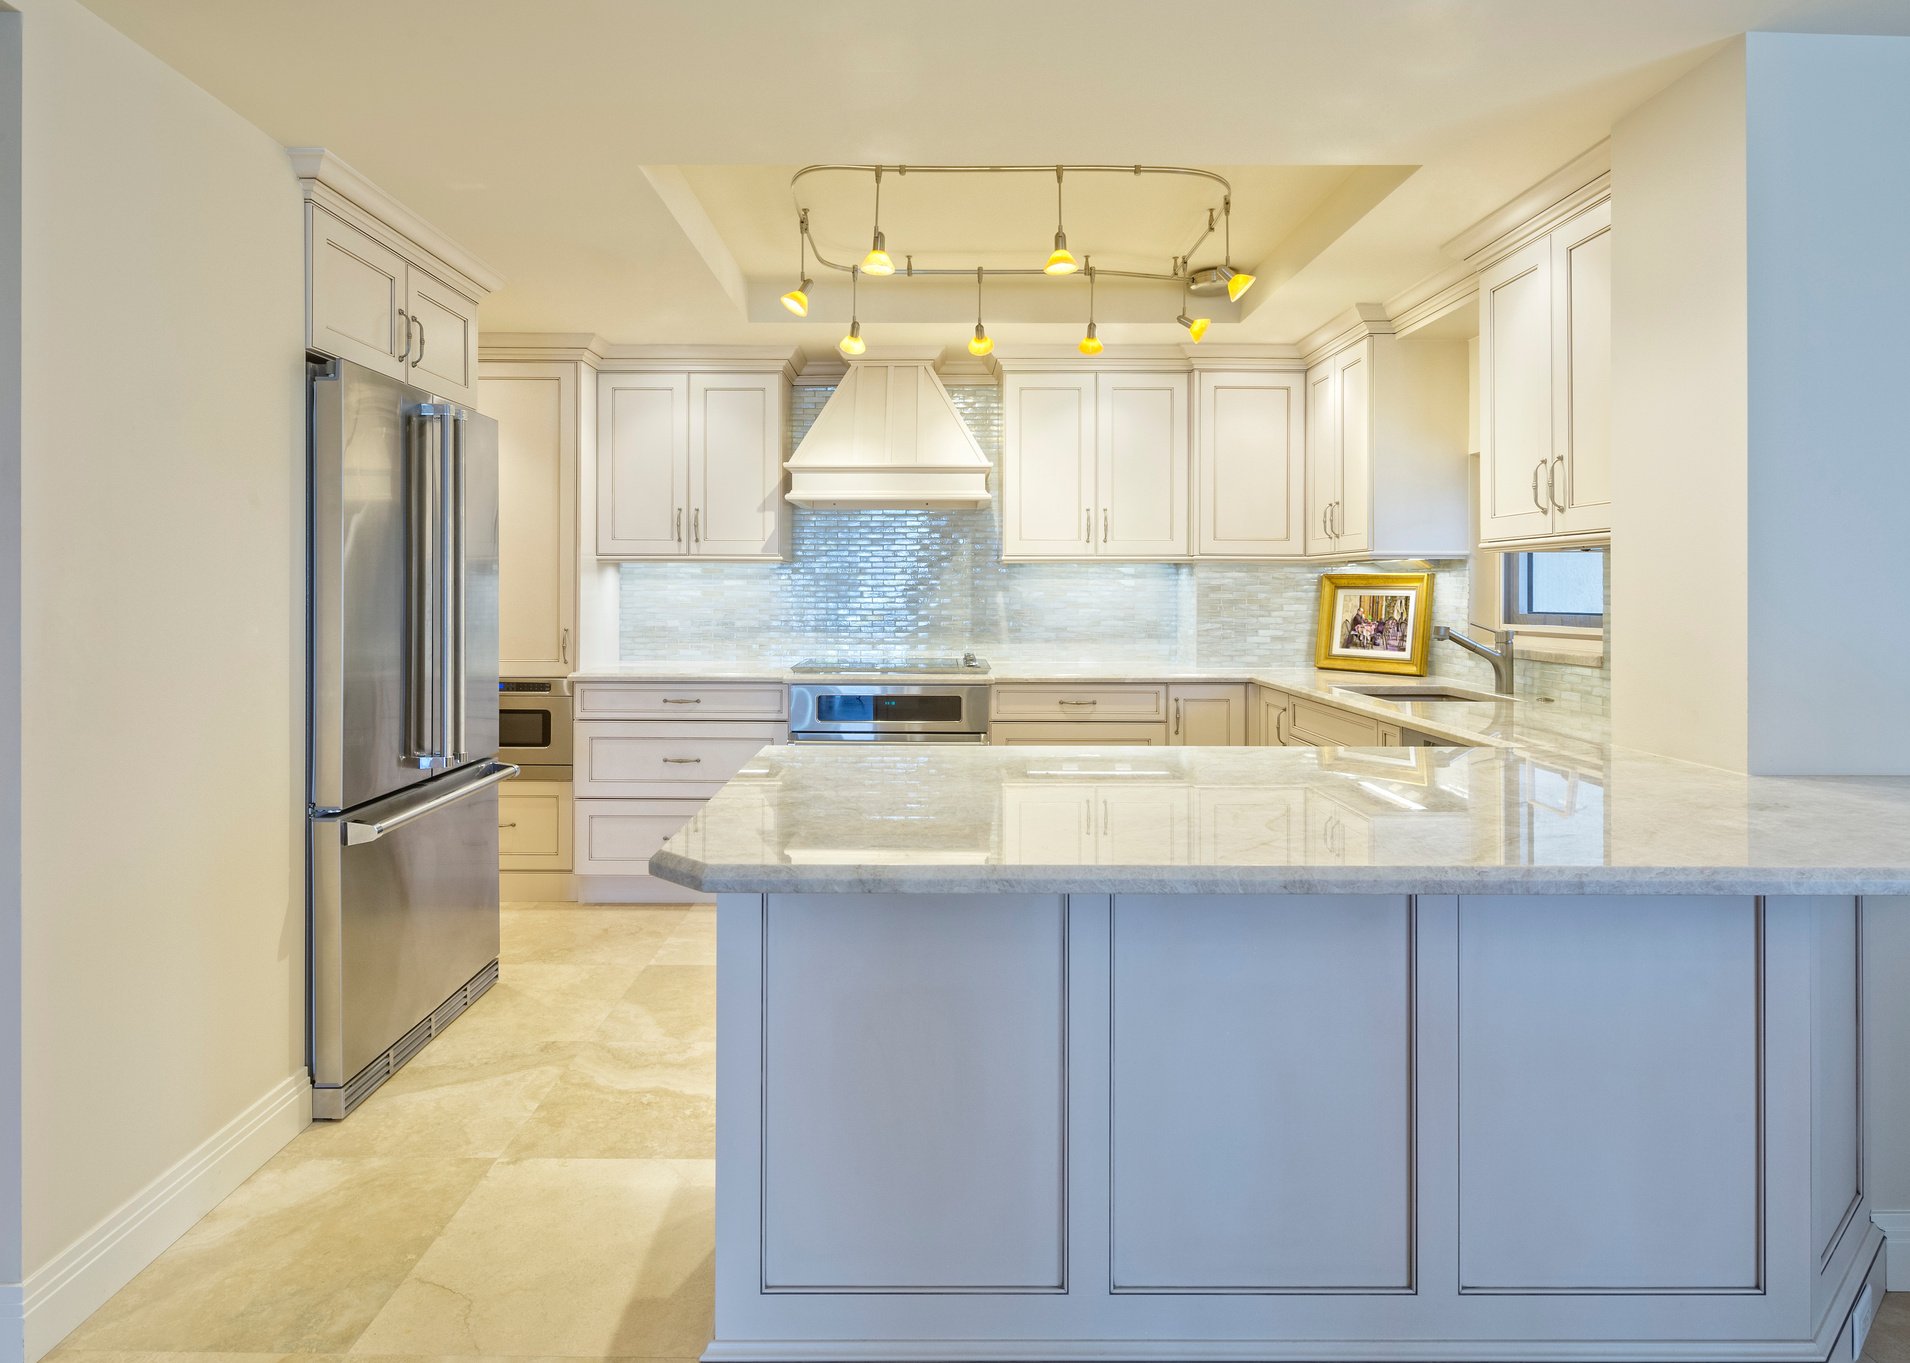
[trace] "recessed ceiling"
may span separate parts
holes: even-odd
[[[612,341],[833,345],[848,300],[823,296],[807,322],[774,315],[796,253],[786,174],[807,162],[1151,162],[1212,166],[1237,179],[1235,252],[1273,261],[1237,316],[1215,309],[1214,340],[1294,341],[1356,301],[1381,301],[1446,265],[1439,245],[1605,137],[1613,121],[1740,32],[1757,29],[1910,34],[1910,7],[1901,0],[1187,0],[1102,0],[1088,8],[983,0],[952,6],[722,0],[84,0],[99,14],[286,145],[326,145],[501,271],[509,283],[484,306],[487,330],[593,331]],[[1003,186],[955,203],[942,191],[884,186],[891,249],[1019,254],[1053,230],[1039,189]],[[1070,186],[1070,244],[1113,256],[1161,252],[1180,206],[1166,192],[1105,214],[1093,205],[1116,184]],[[955,343],[968,302],[892,291],[864,315],[897,309],[883,340]],[[853,249],[863,231],[852,186],[818,187],[818,238]],[[1004,342],[1072,340],[1080,322],[1032,309],[991,328]],[[1107,343],[1174,340],[1179,329],[1151,303],[1101,328]],[[823,195],[844,197],[847,220],[820,213]]]

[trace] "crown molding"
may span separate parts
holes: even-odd
[[[537,333],[487,332],[480,335],[479,362],[576,362],[595,367],[602,362],[604,341],[593,333]]]
[[[1437,272],[1397,295],[1384,305],[1392,319],[1396,335],[1405,337],[1475,302],[1478,294],[1477,274],[1471,264],[1459,263]]]
[[[1610,140],[1600,142],[1444,244],[1443,251],[1468,263],[1477,272],[1610,192]]]
[[[1385,305],[1376,303],[1357,303],[1309,334],[1298,344],[1304,363],[1309,368],[1350,345],[1371,336],[1394,334],[1395,327]]]
[[[504,277],[476,255],[464,249],[325,147],[294,147],[285,149],[296,174],[304,184],[307,199],[314,199],[314,186],[322,187],[463,275],[468,283],[479,289],[475,302],[504,286]]]
[[[1305,368],[1299,347],[1289,343],[1224,342],[1182,347],[1189,369],[1195,373],[1229,371],[1297,371]]]
[[[803,350],[787,346],[729,345],[672,346],[662,345],[604,344],[595,367],[602,372],[638,373],[645,372],[772,372],[782,374],[786,380],[792,380],[805,369]]]

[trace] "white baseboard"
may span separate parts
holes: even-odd
[[[1886,1288],[1890,1291],[1910,1291],[1910,1211],[1873,1211],[1870,1218],[1885,1234]]]
[[[22,1363],[35,1363],[311,1122],[311,1085],[303,1069],[279,1083],[46,1264],[29,1274],[23,1284],[0,1285],[1,1363],[19,1347]]]

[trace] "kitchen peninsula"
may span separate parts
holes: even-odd
[[[1753,778],[1610,747],[1583,763],[1506,748],[770,748],[662,848],[654,874],[719,896],[717,1323],[707,1359],[1822,1359],[1847,1346],[1853,1307],[1882,1294],[1880,1244],[1861,1179],[1860,896],[1910,895],[1910,782]]]

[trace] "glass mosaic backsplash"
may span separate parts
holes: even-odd
[[[628,563],[621,565],[620,654],[625,661],[722,661],[787,664],[806,657],[945,656],[971,650],[1000,663],[1110,661],[1179,667],[1312,664],[1319,566],[1272,564],[1001,564],[998,503],[978,510],[833,511],[793,508],[793,561],[779,564]],[[995,385],[951,386],[953,403],[997,470],[1002,446],[1002,406]],[[1466,620],[1468,583],[1464,561],[1435,563],[1435,620],[1458,627]],[[792,451],[834,389],[793,387],[787,447]],[[1435,649],[1435,671],[1490,682],[1489,669],[1454,647]],[[1578,687],[1601,684],[1604,674],[1584,668],[1558,668]],[[1537,685],[1541,665],[1522,669]],[[998,473],[989,487],[999,497]]]

